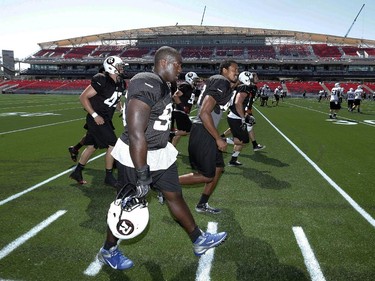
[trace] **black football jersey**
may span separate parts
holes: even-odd
[[[191,87],[190,83],[184,82],[180,84],[178,88],[183,94],[183,95],[179,97],[181,101],[182,105],[188,107],[189,109],[189,111],[194,103],[195,98],[195,94],[194,92],[195,88]]]
[[[229,80],[222,75],[218,74],[219,75],[214,75],[209,78],[206,82],[206,86],[198,102],[198,106],[200,106],[206,95],[210,95],[211,96],[215,99],[216,103],[214,110],[215,114],[220,112],[220,106],[225,106],[228,102],[230,99],[232,95],[231,85]]]
[[[128,103],[131,99],[137,99],[147,104],[151,108],[151,112],[147,128],[145,134],[148,145],[148,150],[154,150],[163,148],[167,145],[169,137],[170,129],[169,129],[172,110],[172,98],[170,84],[162,80],[161,77],[153,73],[146,72],[137,74],[130,80],[128,88],[127,99],[125,103],[125,114],[126,114]],[[129,144],[128,129],[125,124],[125,130],[121,137],[122,141],[127,144]]]
[[[251,86],[243,84],[241,84],[237,86],[233,92],[233,95],[231,103],[229,107],[229,108],[235,115],[240,116],[240,115],[237,110],[235,105],[235,101],[238,94],[243,92],[247,94],[246,98],[244,100],[242,105],[244,110],[244,112],[250,102],[250,99],[252,99],[252,93]]]
[[[93,77],[91,81],[91,85],[95,90],[98,93],[89,100],[95,112],[101,116],[106,120],[110,120],[113,116],[116,108],[117,103],[119,102],[125,90],[126,86],[124,81],[122,80],[117,83],[107,74],[98,73]]]

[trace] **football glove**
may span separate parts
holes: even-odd
[[[150,173],[150,167],[147,165],[146,165],[141,168],[136,170],[137,178],[135,197],[138,198],[145,197],[148,193],[150,189],[150,184],[152,183],[152,179]]]
[[[256,125],[255,118],[255,117],[251,115],[247,115],[245,118],[245,122],[250,125],[253,126],[255,123]]]

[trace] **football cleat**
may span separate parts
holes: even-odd
[[[197,212],[202,213],[208,213],[217,214],[221,213],[221,210],[216,208],[211,207],[208,203],[203,203],[205,204],[198,204],[195,209]]]
[[[228,166],[241,166],[242,164],[242,163],[236,160],[237,161],[230,161],[228,164]]]
[[[117,181],[112,174],[107,174],[104,181],[105,183],[106,184],[111,186],[117,188]]]
[[[210,249],[218,246],[223,242],[224,242],[227,236],[227,232],[221,232],[216,234],[212,234],[207,232],[201,234],[193,244],[194,252],[195,255],[198,256],[204,255],[206,251]]]
[[[123,270],[132,268],[134,265],[132,261],[128,258],[124,256],[120,250],[118,250],[118,246],[115,246],[106,251],[104,248],[101,248],[97,256],[98,260],[103,263],[108,265],[112,268],[118,270]]]
[[[74,170],[70,175],[69,177],[74,180],[75,180],[80,184],[82,185],[87,183],[87,181],[83,180],[82,173],[79,171]]]
[[[76,162],[77,161],[77,157],[79,153],[78,150],[77,150],[72,146],[71,145],[68,149],[68,150],[70,154],[70,158],[71,156],[72,161]]]
[[[259,144],[257,146],[253,148],[254,151],[258,151],[263,149],[267,147]]]

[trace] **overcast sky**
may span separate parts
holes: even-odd
[[[34,53],[40,49],[37,43],[108,32],[147,27],[178,25],[200,25],[205,5],[206,9],[203,19],[203,25],[228,26],[275,29],[318,33],[341,36],[345,36],[363,4],[366,4],[348,35],[350,37],[375,40],[375,0],[369,0],[260,0],[256,1],[250,0],[187,0],[183,1],[161,0],[108,0],[104,1],[90,0],[66,0],[62,1],[42,0],[0,0],[0,50],[13,50],[16,58],[22,59]]]

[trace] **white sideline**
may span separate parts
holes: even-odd
[[[74,169],[76,167],[73,167],[69,169],[54,176],[27,189],[21,192],[15,194],[1,201],[0,202],[0,206],[1,206],[33,190],[36,189],[41,186],[54,180],[59,177],[68,173]],[[104,153],[101,154],[94,157],[87,162],[89,162],[93,161],[102,156],[106,154]]]
[[[55,213],[45,220],[40,223],[29,231],[10,243],[1,250],[0,251],[0,260],[16,249],[39,232],[45,228],[50,224],[56,220],[67,212],[66,210],[60,210]]]
[[[292,227],[295,237],[303,255],[305,264],[310,275],[312,281],[324,281],[326,280],[322,272],[319,264],[317,260],[305,234],[302,228],[303,227]]]
[[[196,275],[196,281],[209,281],[211,280],[210,275],[212,264],[214,257],[214,248],[209,249],[205,254],[200,257],[199,264]],[[217,233],[217,223],[215,222],[210,222],[208,223],[207,232],[214,234]]]
[[[0,132],[0,135],[3,135],[13,133],[24,131],[40,128],[52,126],[61,124],[73,122],[85,119],[86,118],[78,118],[80,119],[76,119],[65,121],[59,122],[48,124],[37,126],[21,129],[10,131],[4,132]]]
[[[374,227],[375,227],[375,221],[373,217],[369,214],[357,203],[339,186],[326,174],[300,149],[285,135],[268,119],[267,120],[266,116],[261,113],[257,108],[253,107],[283,138],[288,142],[289,142],[291,146],[295,148],[298,153],[326,180],[336,191],[340,193],[349,204],[361,215]]]

